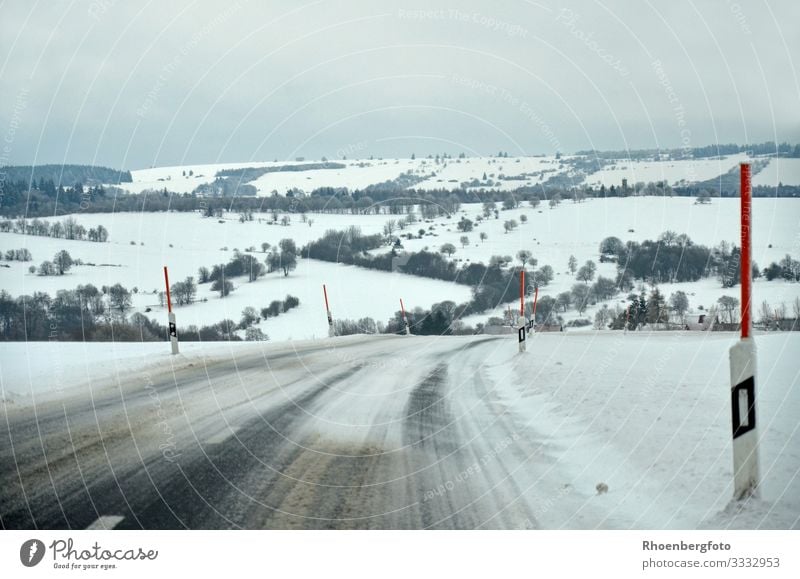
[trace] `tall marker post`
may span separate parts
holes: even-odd
[[[751,208],[751,168],[749,163],[741,163],[740,168],[741,236],[741,302],[742,306],[741,327],[741,339],[729,350],[730,366],[734,479],[734,499],[741,500],[756,495],[759,482],[758,433],[756,426],[755,384],[756,366],[756,348],[751,333]]]
[[[167,266],[164,266],[164,273],[166,289],[166,294],[168,309],[168,326],[171,345],[171,352],[174,356],[179,353],[176,320],[175,314],[172,312],[171,303],[170,287]]]
[[[538,299],[538,286],[535,286],[533,307],[532,310],[532,315],[530,323],[530,329],[533,330],[535,325],[535,317]]]
[[[329,337],[334,337],[335,335],[334,325],[332,315],[330,310],[329,305],[326,286],[327,285],[323,284],[323,288],[328,325],[328,333]]]
[[[405,333],[406,335],[410,335],[410,329],[402,298],[400,298],[400,302],[403,319],[405,329]]]
[[[527,321],[524,314],[525,279],[525,270],[521,268],[520,273],[520,314],[518,320],[518,334],[519,352],[522,353],[526,351]]]

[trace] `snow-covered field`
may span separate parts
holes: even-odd
[[[752,179],[753,186],[767,186],[774,187],[780,184],[787,185],[800,185],[800,159],[794,158],[780,158],[776,159],[770,159],[769,164],[756,174]]]
[[[424,179],[413,187],[425,190],[457,188],[478,179],[480,188],[508,191],[523,186],[535,186],[569,170],[568,157],[558,159],[554,156],[524,156],[520,157],[477,157],[437,159],[424,157],[396,159],[359,159],[333,160],[346,168],[275,172],[266,174],[249,183],[257,188],[259,195],[284,194],[292,188],[308,192],[320,187],[342,187],[353,190],[395,179],[403,173],[411,173]],[[593,186],[621,186],[624,177],[631,187],[636,183],[665,181],[672,185],[685,185],[714,178],[727,172],[749,158],[745,153],[714,158],[656,161],[620,159],[585,177],[583,183]],[[147,190],[167,190],[180,193],[189,193],[200,185],[212,182],[220,170],[250,167],[273,167],[310,164],[321,160],[311,159],[303,161],[285,161],[226,163],[158,167],[131,171],[133,182],[117,185],[125,190],[137,193]],[[775,186],[780,182],[789,185],[800,185],[800,159],[772,159],[767,167],[754,176],[753,185]]]
[[[228,262],[235,248],[257,247],[256,256],[263,261],[266,255],[259,248],[263,241],[275,246],[282,238],[292,238],[299,246],[322,236],[327,229],[344,229],[356,222],[366,234],[380,232],[387,217],[377,216],[311,215],[312,227],[302,223],[296,215],[290,227],[256,222],[239,223],[235,218],[219,224],[217,219],[202,218],[197,214],[175,213],[76,215],[81,223],[88,227],[103,224],[109,229],[109,243],[98,243],[1,233],[2,249],[26,247],[32,252],[35,264],[50,258],[61,249],[67,249],[73,257],[97,266],[77,266],[64,276],[43,276],[27,273],[31,263],[9,262],[10,268],[0,268],[0,286],[16,296],[42,290],[53,295],[60,289],[73,289],[81,284],[91,283],[98,287],[120,283],[129,289],[136,287],[139,291],[133,298],[133,312],[151,308],[156,319],[163,324],[165,315],[156,293],[164,290],[163,265],[169,266],[171,284],[197,274],[198,267]],[[251,305],[259,310],[274,300],[283,300],[287,294],[300,298],[300,307],[258,325],[273,340],[308,338],[326,335],[327,327],[322,288],[326,283],[333,313],[338,318],[372,317],[385,322],[398,309],[401,296],[409,306],[429,306],[434,302],[446,300],[463,301],[469,300],[470,290],[466,286],[394,273],[382,272],[314,260],[299,260],[297,268],[287,278],[277,271],[249,284],[244,277],[232,279],[236,290],[223,299],[206,284],[198,286],[197,303],[175,308],[179,326],[212,324],[225,319],[239,320],[243,309]]]
[[[567,169],[554,156],[504,158],[484,157],[441,159],[438,163],[435,158],[397,159],[353,159],[332,161],[341,164],[346,164],[345,168],[274,172],[265,174],[249,183],[257,188],[259,195],[270,195],[274,190],[283,195],[292,188],[308,192],[319,187],[345,187],[352,190],[395,179],[402,174],[408,172],[425,179],[413,187],[420,189],[450,189],[460,187],[461,183],[475,179],[482,181],[484,175],[495,184],[483,187],[488,189],[511,190],[523,185],[535,185]],[[159,190],[164,189],[181,193],[193,191],[199,185],[213,181],[219,170],[249,167],[268,167],[309,164],[320,160],[309,160],[302,162],[263,162],[176,166],[145,169],[131,171],[133,182],[118,184],[125,190],[136,193],[149,189]],[[519,176],[525,174],[526,179],[504,180],[499,176]]]
[[[164,313],[154,292],[163,290],[163,266],[168,264],[172,283],[197,274],[197,268],[227,262],[236,248],[256,247],[256,255],[262,259],[261,242],[275,245],[283,238],[293,238],[299,246],[322,236],[327,229],[344,229],[355,223],[367,234],[381,232],[390,215],[310,215],[311,227],[293,213],[290,226],[268,225],[268,215],[258,214],[255,221],[241,223],[231,214],[222,222],[193,213],[156,213],[79,214],[74,217],[88,228],[102,224],[109,229],[109,243],[97,243],[0,233],[0,250],[28,247],[36,265],[65,247],[74,258],[99,265],[74,267],[67,275],[45,277],[27,273],[30,263],[3,262],[11,267],[0,269],[0,287],[15,295],[75,288],[78,284],[112,285],[116,283],[140,290],[133,300],[136,312],[151,307],[153,316],[163,322]],[[466,235],[455,226],[462,216],[474,220],[483,211],[480,204],[465,204],[455,216],[410,225],[405,231],[415,233],[423,227],[431,234],[420,239],[402,240],[406,251],[437,250],[446,242],[457,246],[453,257],[461,263],[487,261],[494,255],[516,255],[520,249],[529,249],[540,266],[550,264],[556,273],[553,281],[540,295],[553,295],[568,290],[577,281],[566,270],[569,256],[574,254],[580,264],[589,259],[598,260],[598,245],[603,238],[613,235],[625,240],[656,239],[665,229],[688,234],[695,242],[713,246],[724,240],[735,244],[738,239],[738,199],[715,199],[710,205],[697,205],[689,198],[632,197],[589,200],[581,204],[566,201],[554,209],[525,207],[500,211],[499,218],[485,219]],[[237,321],[244,306],[262,307],[289,294],[300,297],[300,307],[259,326],[272,340],[308,338],[325,334],[326,326],[320,285],[327,284],[336,318],[370,317],[386,322],[397,309],[401,296],[410,309],[445,300],[465,302],[471,294],[466,286],[394,273],[387,273],[310,260],[300,260],[298,268],[286,278],[276,272],[249,284],[242,278],[233,278],[237,290],[223,300],[206,285],[200,286],[197,303],[176,309],[180,325],[213,323],[227,317]],[[757,199],[753,203],[753,258],[762,268],[790,253],[796,259],[800,253],[800,201],[793,199]],[[737,295],[738,288],[723,290],[714,278],[691,283],[664,285],[665,296],[679,288],[689,295],[691,309],[711,307],[722,294]],[[773,307],[785,302],[788,306],[800,293],[800,284],[757,280],[754,287],[755,304],[765,300]],[[598,263],[597,274],[614,278],[615,265]],[[470,317],[465,322],[475,324],[503,310]],[[507,234],[502,224],[512,218],[521,225]],[[567,320],[579,315],[572,310],[564,315]],[[465,248],[459,241],[464,234],[469,238]],[[487,235],[485,242],[479,239],[480,232]]]
[[[632,186],[638,182],[651,182],[666,181],[670,186],[683,185],[706,180],[722,175],[739,164],[748,160],[747,154],[739,154],[713,159],[672,160],[664,161],[645,161],[621,160],[590,175],[586,178],[585,183],[596,187],[601,185],[621,187],[623,177],[627,180],[628,186]]]
[[[598,262],[598,245],[604,237],[615,236],[624,241],[654,239],[667,230],[688,234],[695,243],[714,246],[723,241],[738,244],[739,234],[738,225],[739,199],[715,199],[710,205],[696,205],[691,198],[632,197],[589,200],[583,203],[564,202],[552,210],[541,204],[537,209],[525,206],[512,210],[501,210],[498,219],[492,217],[481,222],[474,231],[464,234],[455,226],[462,215],[474,221],[481,212],[481,205],[462,205],[462,213],[442,224],[436,223],[436,236],[402,242],[407,250],[417,251],[425,247],[437,249],[447,242],[457,247],[453,259],[485,263],[494,255],[510,255],[518,266],[516,255],[520,249],[530,249],[539,266],[551,265],[556,272],[554,279],[540,294],[553,296],[572,287],[577,281],[567,270],[568,257],[574,254],[580,264],[589,259],[597,262],[597,275],[615,278],[616,264]],[[790,253],[795,259],[800,253],[800,201],[793,199],[758,199],[753,200],[753,259],[762,268]],[[689,294],[690,306],[695,310],[701,305],[707,310],[723,294],[738,295],[738,288],[723,290],[715,278],[707,278],[697,282],[665,285],[660,290],[666,295],[679,289]],[[773,307],[783,302],[787,305],[800,294],[800,284],[758,280],[754,285],[754,302],[758,304],[765,300]],[[514,218],[519,224],[518,228],[506,234],[503,223]],[[487,315],[475,315],[464,319],[470,324],[485,320]],[[469,239],[468,245],[463,248],[459,240],[465,234]],[[564,315],[566,320],[579,316],[573,310]],[[500,307],[491,314],[499,315],[504,308]],[[486,241],[479,240],[481,232],[487,235]],[[520,215],[527,215],[527,223],[522,223]],[[592,309],[586,315],[593,316]]]

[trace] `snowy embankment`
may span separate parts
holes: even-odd
[[[583,488],[603,482],[609,486],[608,493],[596,498],[604,503],[605,515],[599,527],[668,528],[800,528],[800,385],[800,369],[792,353],[800,351],[800,335],[793,333],[760,334],[755,337],[758,350],[757,398],[761,450],[762,498],[728,507],[733,491],[728,349],[739,336],[727,333],[656,332],[652,333],[593,332],[573,335],[541,334],[528,343],[528,351],[521,359],[507,348],[497,352],[487,363],[510,408],[527,424],[547,434],[559,457],[554,470],[564,469],[572,486]],[[589,522],[583,508],[589,503],[573,505],[563,526],[585,528]]]
[[[382,488],[396,478],[419,490],[419,500],[447,516],[450,500],[466,505],[459,515],[468,517],[479,496],[493,496],[502,507],[502,513],[485,504],[473,513],[491,527],[513,512],[528,512],[530,526],[548,528],[798,528],[800,524],[800,390],[798,365],[792,355],[800,346],[798,333],[756,335],[760,367],[757,382],[763,497],[730,508],[732,492],[730,413],[727,350],[737,337],[729,333],[600,333],[534,335],[525,354],[517,355],[515,338],[353,337],[280,344],[187,343],[180,356],[170,357],[167,344],[9,344],[0,351],[0,374],[7,418],[35,404],[43,411],[52,397],[103,399],[103,392],[117,391],[132,402],[146,384],[192,372],[208,386],[194,387],[174,419],[191,424],[192,432],[233,432],[265,411],[255,398],[270,383],[292,398],[326,381],[327,371],[357,370],[301,415],[307,422],[299,432],[314,433],[307,445],[352,446],[348,454],[363,456],[364,483]],[[437,450],[433,470],[405,473],[402,456],[417,446],[407,447],[408,405],[424,400],[445,412],[420,409],[432,422],[420,449]],[[369,493],[369,505],[345,500],[356,510],[388,517],[390,497],[402,507],[402,495]],[[203,409],[202,427],[196,426],[189,403]],[[252,365],[253,356],[264,359],[263,379]],[[390,471],[369,470],[373,455]],[[392,527],[394,518],[374,518],[374,524]],[[596,485],[607,484],[608,493],[596,494]],[[327,484],[351,484],[348,478]],[[225,404],[216,397],[227,391]],[[375,444],[386,447],[376,456]]]

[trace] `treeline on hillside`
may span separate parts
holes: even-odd
[[[30,220],[22,219],[11,220],[7,219],[0,220],[0,232],[6,232],[37,236],[42,236],[72,240],[86,240],[96,242],[107,242],[109,234],[107,229],[102,225],[87,229],[72,217],[59,221],[48,221],[35,218]]]
[[[69,187],[61,185],[56,186],[52,180],[35,183],[32,187],[28,187],[28,182],[19,180],[0,183],[0,215],[7,217],[49,217],[80,212],[90,213],[124,211],[142,211],[147,198],[147,194],[135,195],[123,193],[117,188],[98,185],[89,187],[79,183]],[[118,206],[115,202],[117,198],[123,201]]]
[[[44,292],[14,297],[4,290],[0,290],[0,341],[37,341],[50,340],[73,341],[169,341],[168,328],[140,313],[128,314],[132,306],[132,295],[137,292],[136,287],[132,291],[119,284],[98,288],[89,283],[72,290],[59,290],[53,297]],[[268,336],[254,324],[289,311],[299,305],[299,299],[288,294],[284,300],[274,300],[259,313],[253,306],[245,308],[238,323],[228,319],[210,325],[199,327],[192,325],[178,327],[180,341],[238,341],[242,339],[236,332],[244,330],[246,340],[267,340]]]
[[[599,249],[601,262],[608,261],[616,262],[618,273],[616,283],[624,291],[632,289],[634,280],[641,280],[653,284],[696,281],[704,277],[717,276],[723,288],[731,287],[740,283],[740,248],[724,241],[714,248],[694,243],[688,235],[666,230],[657,240],[631,241],[623,242],[617,237],[608,237],[601,242]],[[762,274],[757,265],[753,262],[753,276],[758,277]]]
[[[235,179],[217,177],[213,182],[201,184],[193,190],[193,194],[205,197],[220,197],[224,198],[245,197],[255,197],[258,191],[256,187],[252,185],[243,183]]]
[[[0,167],[0,182],[14,182],[21,181],[27,183],[33,182],[34,186],[43,182],[53,183],[55,187],[71,185],[78,183],[86,185],[109,183],[108,184],[132,182],[131,172],[99,166],[67,164],[63,165],[47,164],[49,165],[25,166],[8,166]]]
[[[219,170],[216,175],[219,177],[231,178],[235,179],[241,183],[247,183],[257,179],[266,174],[280,172],[301,172],[313,170],[338,169],[343,169],[347,167],[344,163],[330,162],[325,161],[317,163],[291,164],[277,166],[257,167],[250,167]]]
[[[800,281],[800,260],[794,259],[787,253],[785,257],[778,262],[773,262],[763,270],[762,275],[769,281],[776,279],[783,279],[787,281],[791,281],[796,282]]]
[[[200,192],[178,194],[162,189],[133,194],[114,187],[100,186],[85,188],[80,184],[70,188],[56,187],[43,190],[36,187],[29,189],[27,182],[6,182],[0,199],[0,215],[8,217],[42,217],[75,213],[176,211],[181,212],[198,212],[207,216],[221,217],[227,212],[260,212],[354,214],[380,214],[403,215],[419,210],[425,219],[454,214],[465,203],[493,202],[518,206],[525,204],[535,207],[545,199],[552,209],[562,200],[577,202],[592,198],[640,196],[682,196],[697,197],[704,193],[712,197],[730,197],[738,195],[738,189],[730,190],[715,185],[716,189],[694,186],[672,187],[663,182],[633,184],[626,187],[616,186],[594,188],[576,184],[576,179],[564,176],[565,182],[554,185],[523,186],[511,191],[456,188],[431,190],[415,190],[393,181],[352,191],[345,188],[321,187],[309,192],[290,190],[284,195],[275,194],[258,198],[253,187],[222,179],[200,187]],[[753,187],[753,197],[800,197],[800,186],[780,185],[775,187]]]
[[[670,159],[704,158],[731,155],[748,152],[754,155],[777,155],[787,157],[800,157],[800,144],[794,145],[785,142],[777,145],[771,141],[747,145],[740,145],[731,143],[727,144],[709,145],[700,147],[668,149],[648,149],[605,151],[587,150],[579,151],[575,154],[596,157],[602,159],[629,159],[636,160],[660,158],[663,154],[668,154]]]
[[[480,313],[518,297],[520,268],[511,267],[512,256],[493,256],[487,265],[480,263],[470,263],[459,266],[456,262],[447,258],[446,254],[451,253],[448,244],[443,245],[440,252],[426,251],[398,253],[395,245],[385,253],[374,255],[367,252],[386,244],[386,238],[379,235],[363,235],[358,227],[352,226],[344,231],[328,230],[322,238],[303,246],[301,254],[304,258],[318,259],[335,263],[343,263],[383,271],[397,271],[412,275],[462,284],[472,288],[472,300],[456,307],[458,313],[457,318],[474,313]],[[527,269],[525,274],[531,288],[545,286],[552,281],[554,273],[552,267],[544,265],[538,269]],[[517,256],[523,268],[527,266],[535,267],[537,263],[530,252],[520,251]]]

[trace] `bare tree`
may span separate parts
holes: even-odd
[[[721,296],[717,301],[720,307],[720,310],[726,314],[729,323],[735,323],[738,319],[738,308],[740,303],[737,298],[730,296]]]
[[[454,245],[449,243],[445,243],[447,244],[442,245],[440,249],[441,253],[448,254],[446,255],[451,256],[455,253],[456,249]]]

